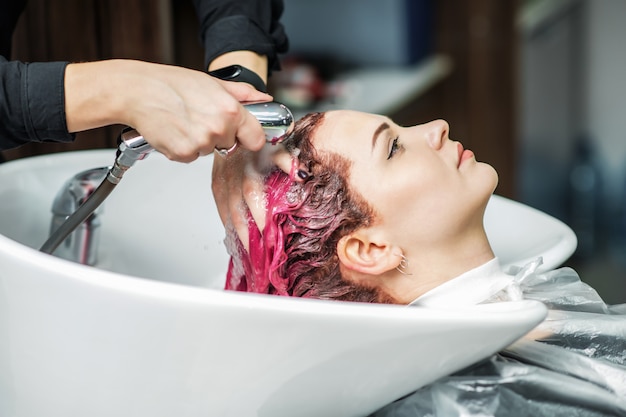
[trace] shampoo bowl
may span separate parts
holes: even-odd
[[[531,301],[486,305],[460,310],[444,310],[295,299],[221,291],[228,260],[222,241],[224,236],[210,192],[211,156],[188,165],[173,163],[157,153],[135,166],[103,205],[99,262],[92,268],[44,254],[36,249],[47,239],[52,199],[65,180],[80,171],[112,163],[112,150],[76,152],[29,158],[0,165],[0,399],[1,417],[75,417],[338,416],[362,416],[424,385],[500,350],[530,330],[545,317],[545,306]],[[499,218],[490,223],[490,238],[506,265],[548,253],[548,263],[556,265],[570,256],[572,248],[564,243],[572,232],[557,221],[517,203],[494,196],[487,214]],[[506,238],[509,216],[516,216],[515,224],[544,221],[558,236],[537,246],[537,236]]]

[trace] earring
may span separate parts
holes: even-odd
[[[407,271],[407,270],[409,266],[409,262],[407,258],[402,254],[398,255],[401,256],[401,260],[399,264],[396,268],[397,271],[404,275],[412,275],[412,273],[408,272]]]

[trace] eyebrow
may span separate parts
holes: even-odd
[[[372,138],[372,153],[376,145],[378,139],[381,133],[386,130],[390,128],[390,126],[387,122],[383,122],[375,131]]]

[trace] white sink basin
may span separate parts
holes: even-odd
[[[540,271],[551,270],[559,266],[573,254],[577,245],[577,238],[571,228],[562,222],[540,211],[515,201],[498,196],[492,196],[486,211],[484,224],[490,242],[501,264],[505,270],[511,266],[523,266],[541,256],[544,263],[537,269]]]
[[[82,170],[111,164],[114,150],[100,150],[30,158],[0,165],[0,400],[0,417],[97,417],[296,416],[362,416],[407,393],[501,349],[534,327],[546,315],[544,305],[530,301],[487,305],[452,311],[284,298],[221,291],[228,260],[222,242],[223,234],[210,193],[211,157],[186,165],[170,162],[157,153],[133,166],[105,203],[98,265],[89,268],[36,251],[47,238],[52,199],[65,180]],[[488,210],[490,236],[503,263],[512,264],[542,254],[551,266],[564,261],[574,249],[564,244],[572,232],[557,221],[526,207],[495,196]],[[533,233],[534,222],[540,222],[539,232]],[[508,231],[515,230],[514,238],[507,238]],[[514,225],[507,220],[514,214]]]

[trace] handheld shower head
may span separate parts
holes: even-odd
[[[276,102],[271,102],[267,103],[257,103],[243,105],[258,120],[265,132],[266,142],[273,144],[281,143],[284,140],[292,133],[294,126],[294,117],[290,110],[283,104]]]
[[[273,144],[281,143],[291,134],[294,128],[294,117],[291,111],[283,104],[276,102],[270,102],[268,103],[260,103],[246,104],[244,106],[260,123],[265,133],[266,142]],[[138,160],[144,159],[153,149],[147,142],[140,133],[131,128],[125,128],[120,135],[119,145],[116,158],[116,164],[124,168],[124,171],[134,164]]]

